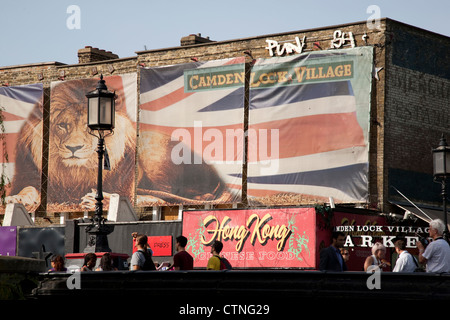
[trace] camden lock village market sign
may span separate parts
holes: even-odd
[[[390,225],[386,217],[377,215],[366,215],[338,212],[334,212],[333,221],[334,230],[342,232],[346,235],[345,247],[359,248],[371,248],[375,242],[380,242],[388,248],[394,248],[394,242],[397,237],[405,239],[407,248],[416,248],[416,243],[420,237],[428,237],[429,226],[425,223],[412,225]]]
[[[382,242],[384,246],[388,248],[393,248],[395,239],[400,236],[405,239],[407,248],[415,248],[418,240],[417,234],[424,237],[428,236],[428,227],[400,226],[367,225],[346,225],[342,226],[336,226],[334,230],[344,232],[346,235],[345,247],[353,247],[357,246],[362,247],[367,247],[371,248],[376,241]],[[360,238],[360,241],[356,242],[354,238]]]

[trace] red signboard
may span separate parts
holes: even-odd
[[[172,256],[172,236],[148,236],[148,242],[153,252],[153,256]]]
[[[333,219],[333,224],[336,230],[343,232],[346,236],[346,240],[344,247],[348,249],[350,254],[349,259],[347,262],[348,271],[363,271],[364,263],[368,256],[372,255],[371,249],[374,243],[378,241],[383,243],[383,239],[379,238],[385,234],[380,229],[387,225],[386,218],[378,215],[374,215],[356,214],[340,212],[334,212]],[[370,241],[362,242],[365,238],[363,237],[370,238]],[[385,259],[390,260],[388,254],[387,254]]]
[[[189,239],[186,249],[194,258],[194,267],[199,268],[206,267],[208,260],[211,256],[210,250],[212,243],[216,240],[221,240],[224,246],[221,254],[228,259],[234,268],[316,268],[316,247],[317,236],[316,231],[317,225],[315,208],[281,208],[279,209],[232,210],[200,211],[185,211],[183,218],[183,235]]]

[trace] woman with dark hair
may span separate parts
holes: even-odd
[[[112,258],[110,254],[111,253],[106,252],[108,253],[104,253],[100,261],[100,264],[96,271],[114,271],[118,269],[113,266],[113,264]]]
[[[83,266],[81,267],[80,271],[93,271],[96,264],[96,262],[97,258],[95,253],[89,253],[85,255],[84,260]]]
[[[60,255],[55,255],[51,257],[51,262],[52,268],[47,272],[66,272],[67,270],[64,265],[64,258]]]

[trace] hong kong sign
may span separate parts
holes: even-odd
[[[186,249],[194,258],[194,267],[206,267],[207,262],[211,255],[210,250],[213,243],[218,239],[225,245],[221,254],[227,258],[235,268],[314,268],[316,260],[316,213],[314,208],[286,208],[284,209],[233,210],[197,211],[185,211],[183,218],[183,234],[189,239]]]

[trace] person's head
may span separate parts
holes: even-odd
[[[137,247],[142,249],[146,247],[148,241],[148,237],[145,235],[138,235],[136,239],[136,245]]]
[[[90,269],[94,268],[96,263],[97,258],[95,253],[89,253],[85,255],[84,260],[84,265],[88,267]]]
[[[394,246],[397,252],[397,253],[401,253],[400,252],[405,250],[406,248],[406,244],[405,240],[401,239],[399,239],[394,242]]]
[[[223,247],[223,243],[221,241],[215,240],[211,248],[211,252],[213,252],[213,251],[218,254],[222,251]]]
[[[177,237],[176,240],[177,249],[184,249],[186,247],[187,243],[187,238],[181,235]]]
[[[386,252],[386,248],[382,243],[378,242],[376,242],[373,246],[371,252],[372,250],[372,254],[379,258],[384,258]]]
[[[102,269],[102,270],[106,271],[111,270],[113,270],[112,259],[111,255],[108,252],[104,254],[103,255],[100,261],[100,265]]]
[[[57,271],[62,271],[64,267],[64,260],[62,256],[60,255],[53,255],[51,259],[51,264],[54,270]]]
[[[339,231],[336,231],[332,233],[332,245],[337,248],[342,248],[345,242],[345,235],[344,233]]]
[[[347,262],[349,259],[349,250],[346,248],[342,247],[341,249],[340,247],[340,252],[345,262]]]
[[[432,220],[429,224],[430,228],[429,229],[429,235],[434,239],[443,235],[445,229],[445,225],[443,221],[439,219],[434,219],[436,220]]]

